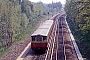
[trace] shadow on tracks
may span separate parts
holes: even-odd
[[[40,51],[42,50],[34,51],[30,48],[30,50],[28,52],[25,57],[30,56],[34,56],[34,55],[38,56],[42,55],[46,53],[46,51]]]

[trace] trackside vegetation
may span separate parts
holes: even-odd
[[[67,20],[71,29],[73,34],[74,34],[76,40],[80,50],[82,54],[83,58],[87,58],[85,59],[90,60],[90,0],[66,0],[66,3],[65,10],[67,14]]]

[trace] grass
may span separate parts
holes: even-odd
[[[1,49],[0,50],[0,57],[2,57],[5,53],[6,52],[10,49],[6,48],[5,49],[3,48]],[[3,49],[4,49],[4,50],[3,51]]]
[[[25,37],[25,35],[21,34],[20,33],[18,40],[23,40]]]
[[[26,34],[31,34],[31,32],[32,32],[36,29],[34,28],[32,26],[28,28],[27,27]]]

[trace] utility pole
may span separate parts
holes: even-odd
[[[48,21],[49,19],[49,11],[48,13]]]
[[[48,20],[49,18],[50,9],[49,8],[50,8],[48,3],[48,13],[47,12],[48,16]]]

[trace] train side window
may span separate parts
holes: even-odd
[[[43,37],[43,41],[46,41],[47,38],[45,37]]]
[[[35,37],[32,37],[32,41],[35,41]]]

